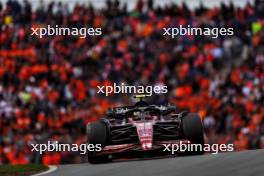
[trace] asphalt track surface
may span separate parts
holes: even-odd
[[[101,164],[93,165],[87,163],[83,164],[65,165],[60,165],[56,171],[47,175],[54,176],[142,176],[210,176],[264,176],[264,149],[259,150],[253,150],[249,151],[237,152],[223,153],[214,155],[212,154],[208,154],[200,156],[193,156],[179,157],[158,159],[146,160],[126,161],[114,162],[105,164]]]

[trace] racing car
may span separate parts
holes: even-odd
[[[164,152],[164,146],[168,144],[172,145],[181,142],[192,143],[204,145],[203,125],[198,114],[194,113],[190,113],[187,111],[177,112],[177,109],[175,105],[162,105],[148,104],[144,99],[146,95],[138,95],[135,97],[140,99],[135,105],[131,106],[116,107],[107,110],[106,116],[98,121],[93,122],[87,125],[87,140],[88,144],[100,144],[103,150],[99,151],[88,151],[88,161],[92,164],[109,162],[114,159],[136,157],[154,157],[162,155],[171,155],[171,152]],[[196,152],[186,151],[185,154],[202,154],[205,152],[201,150]]]

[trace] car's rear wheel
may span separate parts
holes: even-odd
[[[204,154],[204,148],[203,150],[204,144],[204,137],[203,126],[201,120],[201,119],[198,114],[192,113],[190,113],[188,114],[182,118],[182,124],[183,134],[184,138],[190,141],[191,141],[192,144],[197,144],[201,147],[196,147],[199,149],[196,151],[187,151],[186,154],[197,155]]]
[[[88,144],[92,144],[95,145],[100,144],[102,148],[107,145],[108,137],[108,132],[106,124],[105,124],[102,122],[93,122],[87,126],[87,140]],[[108,158],[108,155],[104,155],[102,154],[98,155],[98,152],[94,151],[88,151],[88,161],[93,164],[95,164],[108,162],[112,161]]]

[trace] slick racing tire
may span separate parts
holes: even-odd
[[[87,143],[95,145],[100,143],[102,148],[107,145],[108,137],[108,133],[107,126],[102,122],[93,122],[87,126]],[[109,162],[111,161],[108,157],[108,155],[99,154],[98,152],[94,151],[88,151],[88,159],[89,163],[96,164]]]
[[[185,152],[185,154],[190,155],[199,155],[204,154],[204,148],[203,150],[204,144],[204,134],[203,125],[200,118],[198,114],[193,113],[189,113],[189,114],[182,118],[182,126],[184,138],[185,139],[189,140],[192,144],[200,144],[202,147],[197,151],[189,151]]]

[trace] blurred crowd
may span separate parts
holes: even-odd
[[[43,155],[31,151],[30,143],[44,143],[48,140],[56,140],[62,143],[86,143],[86,134],[85,125],[103,116],[107,108],[112,106],[133,103],[131,96],[115,95],[105,97],[96,93],[98,85],[109,85],[123,82],[129,85],[164,85],[168,86],[169,93],[165,95],[157,95],[152,98],[152,103],[175,103],[179,109],[188,109],[201,115],[209,143],[234,143],[236,150],[264,148],[264,5],[257,1],[242,8],[238,8],[232,3],[209,9],[203,6],[190,10],[187,4],[170,4],[154,8],[152,0],[144,1],[140,0],[136,2],[134,10],[128,11],[126,5],[117,1],[106,1],[105,7],[101,9],[95,9],[91,4],[83,5],[76,4],[73,10],[69,10],[67,4],[55,1],[48,4],[42,2],[37,9],[33,10],[30,3],[26,1],[19,3],[15,0],[10,0],[5,4],[0,3],[0,136],[0,164],[11,163],[11,164],[41,162],[46,164],[75,163],[84,162],[86,157],[74,152],[48,152]],[[174,27],[188,25],[199,27],[234,27],[234,36],[220,36],[215,39],[209,36],[180,36],[174,39],[163,35],[163,27]],[[76,36],[48,36],[41,38],[31,35],[31,27],[44,27],[48,25],[58,25],[62,27],[101,27],[103,34],[99,36],[90,36],[86,38],[80,38]]]

